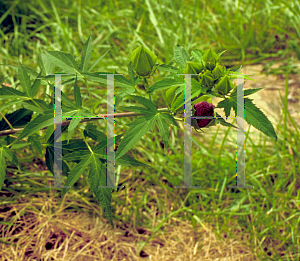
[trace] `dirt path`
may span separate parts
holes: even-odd
[[[279,92],[284,99],[285,93],[285,83],[286,85],[285,75],[269,75],[261,74],[263,67],[262,65],[251,65],[247,66],[243,66],[240,72],[247,74],[254,74],[250,77],[257,81],[246,80],[245,84],[245,88],[256,88],[264,87],[266,88],[248,97],[254,99],[255,104],[263,111],[274,125],[274,128],[278,122],[280,117],[283,110],[283,105],[280,98]],[[289,76],[288,101],[288,109],[291,115],[299,125],[300,123],[300,76],[291,74]],[[272,66],[272,68],[278,68],[279,64]]]

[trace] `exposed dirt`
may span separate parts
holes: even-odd
[[[85,260],[120,260],[124,261],[133,260],[204,260],[208,261],[215,260],[229,261],[238,260],[258,260],[251,252],[251,248],[246,245],[248,240],[237,240],[231,239],[225,234],[219,240],[208,224],[197,225],[195,230],[189,222],[181,221],[175,217],[171,217],[156,233],[145,227],[135,227],[133,222],[127,223],[116,222],[116,227],[112,230],[106,219],[91,215],[101,208],[96,204],[85,205],[85,213],[67,210],[68,206],[82,204],[81,199],[71,202],[67,200],[65,207],[59,208],[58,199],[54,197],[49,197],[44,193],[39,193],[34,197],[23,197],[13,204],[1,207],[0,220],[4,223],[0,224],[0,236],[7,244],[0,243],[0,260],[12,260],[16,261],[31,260],[72,260],[76,261]],[[154,226],[158,226],[161,220],[156,220]],[[140,248],[146,243],[143,249]],[[93,209],[88,208],[93,205]]]
[[[284,108],[284,106],[280,98],[280,93],[284,100],[285,95],[285,91],[286,79],[285,75],[266,75],[261,73],[263,66],[261,65],[252,65],[248,66],[243,66],[240,72],[247,74],[254,74],[249,76],[257,81],[245,80],[245,88],[257,88],[264,87],[266,88],[254,94],[249,96],[249,98],[254,99],[254,103],[263,111],[274,125],[278,124],[279,120]],[[300,75],[290,74],[288,82],[288,110],[290,114],[299,125],[300,123]],[[277,68],[281,65],[276,64],[271,68]]]

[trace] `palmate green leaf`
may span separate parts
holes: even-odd
[[[68,187],[72,187],[76,181],[80,178],[81,174],[85,171],[86,167],[90,164],[92,158],[91,154],[89,154],[76,165],[69,173],[66,181],[64,185],[64,186]],[[60,204],[61,203],[63,198],[70,188],[64,188],[62,193],[61,200]]]
[[[86,127],[85,128],[84,132],[83,132],[85,137],[89,137],[93,139],[95,141],[100,142],[108,138],[107,137],[103,132],[102,132],[98,130],[96,125],[92,123],[88,123]]]
[[[16,142],[44,128],[52,124],[54,124],[54,114],[53,110],[47,110],[42,114],[38,115],[35,119],[28,123],[19,136],[14,142]]]
[[[4,154],[4,149],[2,146],[0,149],[0,167],[1,165],[0,170],[0,189],[1,191],[4,182],[6,171],[6,164]]]
[[[66,94],[63,92],[61,92],[62,105],[63,111],[65,106],[66,107],[67,104],[71,109],[76,110],[77,110],[77,108],[75,104],[72,100],[68,98]],[[49,83],[50,87],[52,87],[53,93],[55,90],[55,86],[51,84],[50,85]],[[52,96],[48,97],[51,98],[51,97]]]
[[[39,75],[38,75],[30,89],[30,93],[31,97],[33,97],[37,94],[39,87],[41,83],[41,79],[38,79],[41,77],[42,73],[40,71]]]
[[[81,160],[89,154],[90,154],[90,152],[85,142],[81,139],[71,139],[68,144],[68,140],[66,140],[62,141],[62,151],[63,163],[62,161],[63,167],[63,172],[66,176],[69,171],[68,164],[67,166],[66,161],[70,161],[78,163]],[[48,144],[46,152],[48,151],[45,156],[46,160],[46,164],[49,170],[53,173],[53,160],[54,150],[53,135],[51,135],[51,137],[47,143]],[[62,128],[62,132],[64,131]],[[48,164],[47,162],[48,160],[49,162]],[[50,143],[48,142],[53,141]]]
[[[243,75],[244,79],[251,80],[257,81],[256,80],[249,77],[249,76],[242,74],[244,73],[235,72],[233,73],[229,73],[228,76],[232,79],[236,79],[237,78],[236,75]]]
[[[174,117],[171,115],[167,113],[161,113],[166,120],[167,120],[170,125],[173,125],[177,127],[178,129],[179,127],[179,126]]]
[[[225,98],[224,100],[220,101],[216,107],[217,108],[224,108],[225,115],[226,117],[230,116],[231,108],[233,108],[234,104],[235,104],[233,100],[234,99]]]
[[[195,96],[197,92],[197,96],[198,95],[201,93],[206,93],[206,89],[203,85],[193,78],[191,78],[191,87],[193,95],[191,96]],[[185,88],[185,83],[184,85],[180,85],[178,89],[176,90],[175,95],[177,96],[179,93],[184,92]],[[180,76],[176,76],[174,77],[178,77]]]
[[[241,70],[242,66],[243,65],[237,65],[233,66],[227,69],[229,70],[227,71],[238,72]]]
[[[249,89],[244,90],[244,97],[247,96],[248,96],[257,92],[265,88],[263,87],[259,88],[255,88]],[[237,88],[235,88],[230,95],[231,98],[236,100],[237,98]]]
[[[157,124],[158,130],[159,128],[159,133],[161,137],[166,148],[167,148],[168,144],[169,136],[169,124],[167,122],[167,118],[164,116],[167,114],[162,113],[158,113],[156,116]]]
[[[20,62],[19,61],[18,70],[18,74],[19,80],[25,94],[29,97],[31,97],[31,90],[30,92],[31,87],[30,78],[26,70]]]
[[[94,152],[99,154],[103,154],[103,149],[107,147],[107,137],[106,139],[102,141],[93,148],[93,150]],[[123,135],[124,134],[119,134],[121,135],[118,135],[114,137],[109,139],[108,146],[113,146],[114,144],[114,142],[118,142],[121,138]]]
[[[48,104],[44,101],[39,99],[34,99],[35,103],[31,100],[24,101],[21,103],[24,107],[25,108],[31,111],[35,112],[39,114],[42,114],[44,110],[45,111],[51,109]],[[35,105],[38,104],[39,106]]]
[[[75,129],[83,118],[73,118],[70,123],[69,126],[68,131],[69,133]],[[77,117],[81,116],[81,115],[80,111],[78,111],[73,115]]]
[[[202,57],[204,53],[204,51],[197,49],[195,49],[191,51],[191,53],[198,63],[203,64]]]
[[[181,77],[177,77],[173,79],[165,78],[162,80],[155,83],[151,86],[149,88],[147,91],[147,93],[152,93],[161,90],[166,89],[172,87],[185,86],[185,80]]]
[[[17,165],[20,172],[20,168],[16,155],[11,150],[5,147],[1,147],[1,144],[0,147],[0,183],[0,190],[1,190],[5,179],[6,169],[6,163],[5,158],[7,158],[12,164]]]
[[[22,127],[26,125],[31,120],[33,112],[29,110],[22,108],[10,113],[5,115],[6,118],[14,128]],[[4,119],[3,118],[0,122],[0,131],[6,130],[10,129],[10,127]]]
[[[29,97],[28,95],[23,92],[21,92],[13,88],[9,87],[4,87],[0,88],[0,99],[12,98]]]
[[[156,114],[152,114],[148,115],[142,116],[135,121],[130,124],[130,128],[125,135],[119,146],[115,156],[117,160],[119,158],[132,148],[139,139],[146,133],[150,130],[153,130],[155,124],[156,118]]]
[[[130,62],[128,66],[128,68],[129,80],[128,80],[122,75],[116,75],[115,78],[117,82],[117,85],[115,83],[115,86],[121,86],[121,91],[119,91],[115,98],[115,106],[118,106],[122,100],[126,95],[130,95],[131,93],[135,92],[136,88],[135,88],[138,83],[140,82],[140,78],[136,76],[135,76],[131,62]]]
[[[122,75],[115,75],[114,78],[115,87],[119,87],[127,89],[134,90],[135,90],[135,87],[138,82],[136,82],[141,80],[137,79],[135,83],[133,83]]]
[[[79,67],[77,63],[73,57],[69,53],[65,53],[60,51],[45,51],[45,53],[47,57],[50,61],[51,62],[60,68],[63,69],[64,73],[79,74]]]
[[[76,75],[76,79],[74,85],[74,92],[75,104],[78,109],[81,108],[82,104],[80,89],[77,83],[77,73]]]
[[[72,152],[79,150],[84,150],[89,151],[89,150],[86,144],[83,139],[72,139],[68,141],[65,141],[67,140],[62,141],[63,149],[63,154],[65,155]]]
[[[47,143],[50,143],[54,141],[52,140],[51,142],[49,141],[50,137],[54,138],[54,124],[49,126],[48,126],[46,131],[46,135],[45,133]],[[63,125],[61,130],[62,130],[63,133],[63,129],[64,127]]]
[[[63,158],[68,161],[75,161],[83,159],[86,155],[90,153],[90,151],[87,146],[85,142],[81,140],[72,139],[66,146],[64,143],[65,141],[62,142],[63,146]],[[92,147],[93,152],[99,157],[103,157],[100,159],[106,159],[106,153],[105,153],[107,145],[107,139],[106,135],[102,133],[101,137],[101,142],[95,146]],[[115,136],[115,139],[111,138],[109,142],[109,146],[110,146],[114,145],[114,139],[117,143],[123,135],[123,134]],[[102,134],[105,136],[106,137],[102,137]],[[102,132],[97,131],[100,133]]]
[[[114,86],[117,87],[126,88],[126,90],[131,89],[134,91],[135,89],[135,85],[134,85],[127,79],[122,75],[115,75],[114,78]],[[92,81],[94,81],[102,83],[106,85],[107,83],[107,75],[99,75],[102,74],[111,74],[113,73],[103,72],[96,72],[92,73],[82,73],[83,76]]]
[[[99,188],[99,186],[107,186],[106,177],[106,168],[96,156],[95,154],[92,154],[90,158],[90,163],[91,161],[89,175],[91,189],[92,191],[95,195],[98,202],[101,206],[112,227],[114,227],[112,219],[112,207],[111,209],[112,188]]]
[[[39,140],[40,136],[36,133],[32,135],[28,138],[28,142],[31,142],[31,144],[36,151],[41,154],[42,154],[42,146]]]
[[[268,136],[277,139],[277,136],[275,132],[274,128],[272,124],[263,112],[253,104],[252,99],[246,98],[244,100],[244,108],[240,109],[245,111],[245,119],[247,123],[251,125]],[[224,108],[225,115],[227,118],[230,114],[231,108],[233,108],[235,112],[235,117],[237,114],[237,105],[238,107],[236,93],[232,93],[230,97],[218,103],[217,107],[215,108]]]
[[[167,90],[165,94],[165,100],[168,107],[169,108],[171,108],[171,106],[173,103],[176,96],[176,91],[178,88],[178,86],[174,87],[172,87]]]
[[[119,110],[124,111],[122,110],[129,111],[143,114],[149,114],[149,109],[143,108],[145,107],[133,106],[129,106],[127,107],[119,107]]]
[[[10,148],[14,150],[17,149],[17,150],[21,149],[25,147],[27,147],[31,144],[29,142],[21,141],[19,143],[15,144],[11,144],[11,147]],[[15,138],[12,138],[13,141]]]
[[[49,146],[53,146],[54,138],[55,140],[55,141],[60,137],[54,137],[55,132],[54,131],[54,124],[49,126],[48,127],[46,131],[46,139],[47,143]],[[65,132],[68,128],[68,125],[64,125],[66,126],[61,126],[61,133]]]
[[[245,99],[245,119],[247,123],[251,125],[268,136],[277,140],[277,136],[274,129],[273,125],[263,112],[254,104],[253,105],[252,99],[246,98]],[[237,114],[237,104],[233,107],[235,111]]]
[[[158,66],[157,64],[157,69],[162,70],[160,71],[164,71],[172,73],[176,73],[178,72],[178,68],[170,65],[163,64],[159,64]]]
[[[0,148],[3,149],[3,155],[13,164],[17,166],[19,166],[19,164],[16,156],[14,152],[13,152],[8,148],[4,147]]]
[[[134,81],[130,80],[130,84],[133,84],[130,86],[124,84],[128,84],[127,80],[124,76],[120,77],[122,75],[117,75],[114,77],[117,77],[117,85],[119,86],[123,85],[123,87],[121,87],[121,91],[118,91],[118,94],[116,95],[115,102],[115,106],[118,106],[122,100],[126,95],[129,95],[136,91],[136,86],[140,80],[137,76],[137,78],[134,83],[132,82]]]
[[[88,65],[90,61],[92,53],[93,46],[92,41],[92,39],[90,35],[88,39],[83,46],[81,60],[81,68],[83,72],[87,72]]]
[[[68,161],[72,161],[72,162],[76,161],[80,160],[79,161],[86,157],[86,156],[90,154],[90,151],[88,150],[79,150],[79,149],[75,151],[63,156],[63,160]]]
[[[176,111],[184,105],[184,92],[185,86],[181,87],[180,87],[176,90],[175,95],[179,95],[177,94],[181,92],[181,94],[177,97],[173,103],[172,102],[171,109],[172,111]],[[201,94],[205,94],[206,93],[206,89],[201,86],[199,82],[198,82],[192,78],[191,81],[192,85],[191,86],[192,91],[191,100],[197,97]]]
[[[115,163],[116,165],[129,166],[142,166],[146,167],[146,166],[150,167],[150,166],[141,162],[137,160],[136,160],[128,155],[126,154],[124,154],[124,155],[117,159]]]
[[[182,92],[175,100],[172,104],[171,106],[171,110],[174,111],[176,111],[184,105],[184,92]]]
[[[265,89],[263,87],[262,88],[258,88],[248,89],[244,90],[244,96],[247,96],[255,93],[261,90],[261,89]]]
[[[126,95],[129,95],[135,91],[135,88],[123,88],[123,90],[117,94],[116,98],[115,99],[115,106],[118,106],[122,100]]]
[[[37,62],[42,74],[43,75],[47,74],[54,73],[54,68],[55,64],[52,63],[46,54],[42,53],[41,52],[38,56],[38,62]]]
[[[48,146],[46,147],[45,160],[46,160],[45,162],[47,167],[50,172],[54,175],[54,147],[52,146]],[[67,164],[63,158],[62,163],[62,172],[64,175],[68,175],[68,173],[70,170]],[[59,156],[61,155],[56,155]]]
[[[124,155],[117,159],[115,162],[116,165],[129,166],[146,166],[150,167],[150,166],[139,161],[133,158],[126,154],[124,154]],[[66,161],[79,161],[81,160],[89,154],[90,154],[90,151],[84,150],[78,150],[64,156],[63,155],[63,160]],[[100,159],[105,162],[107,161],[107,156],[105,152],[105,148],[102,148],[103,151],[101,153],[99,149],[96,151],[94,151],[95,155]]]
[[[132,96],[132,98],[140,103],[150,110],[150,112],[157,113],[157,109],[155,105],[150,100],[145,98],[141,96],[134,95],[130,95],[131,98]]]
[[[190,58],[187,52],[184,48],[184,47],[177,45],[176,47],[175,45],[174,56],[175,61],[182,69],[185,68],[187,60],[188,61],[190,61]]]
[[[62,80],[61,85],[66,85],[74,83],[76,79],[75,76],[75,74],[70,74],[72,75],[63,74],[61,80]],[[48,75],[41,78],[42,80],[42,85],[44,80],[45,82],[47,79],[47,84],[48,86],[48,82],[53,85],[55,85],[55,75]],[[78,79],[82,79],[84,78],[83,75],[79,74],[77,74]]]
[[[68,175],[69,170],[70,171],[65,159],[66,156],[75,152],[79,152],[81,156],[85,156],[90,153],[90,152],[85,142],[81,139],[72,139],[68,141],[63,139],[62,144],[62,154],[63,158],[62,163],[62,170],[64,175]],[[53,163],[54,165],[54,139],[57,140],[58,136],[54,138],[54,125],[50,125],[47,130],[47,144],[45,157],[46,161],[46,165],[51,173],[54,174]],[[78,162],[84,157],[77,158],[73,157],[69,157],[68,161]],[[61,133],[67,131],[68,127],[69,126],[62,126],[61,131]]]
[[[227,118],[230,114],[231,108],[236,108],[237,100],[237,88],[235,88],[230,95],[230,98],[226,98],[222,101],[219,102],[216,108],[224,108],[225,115]],[[264,88],[256,88],[254,89],[248,89],[244,90],[244,97],[253,94]],[[236,117],[236,114],[235,115]]]
[[[71,108],[69,109],[77,110],[77,107],[73,101],[67,97],[67,95],[62,92],[61,91],[62,105],[63,110],[64,109],[64,107],[68,107],[65,105],[67,105]]]
[[[217,119],[221,125],[228,127],[232,127],[236,129],[238,128],[232,124],[227,122],[222,118],[219,118]],[[216,115],[217,117],[221,117],[217,112]]]

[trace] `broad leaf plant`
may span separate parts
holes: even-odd
[[[25,146],[32,146],[37,153],[45,155],[46,164],[50,172],[54,175],[54,140],[58,139],[54,135],[54,98],[46,94],[41,98],[37,98],[38,91],[46,86],[54,91],[55,82],[54,75],[45,75],[53,70],[56,66],[60,68],[59,73],[71,75],[62,76],[62,85],[74,84],[74,100],[69,99],[66,93],[62,92],[62,115],[72,120],[63,121],[62,132],[68,132],[68,139],[62,141],[62,172],[67,178],[63,185],[72,187],[74,184],[87,169],[91,189],[96,197],[111,225],[113,226],[111,200],[113,189],[109,188],[98,188],[107,185],[107,160],[106,156],[107,142],[106,132],[99,131],[96,124],[89,122],[82,132],[78,127],[80,123],[91,121],[76,116],[96,116],[93,106],[92,110],[84,106],[78,81],[83,80],[86,84],[89,96],[93,105],[92,98],[87,82],[92,81],[100,83],[106,86],[108,72],[92,72],[93,68],[99,63],[108,52],[108,50],[93,63],[89,66],[93,48],[91,35],[83,46],[80,65],[71,54],[58,51],[46,51],[38,56],[38,72],[19,63],[18,66],[8,65],[17,70],[21,88],[16,89],[2,85],[0,89],[0,99],[5,101],[0,108],[2,118],[0,122],[0,188],[2,188],[5,178],[7,164],[6,160],[20,168],[15,151]],[[235,70],[226,68],[220,61],[220,57],[224,52],[218,54],[211,48],[204,50],[195,49],[191,52],[192,56],[181,46],[175,46],[174,59],[178,67],[165,64],[157,64],[157,56],[142,45],[131,52],[128,67],[129,79],[121,75],[114,75],[114,81],[116,89],[115,108],[129,111],[138,118],[129,124],[129,128],[126,133],[121,133],[115,137],[115,142],[120,142],[117,148],[115,156],[115,164],[129,166],[149,166],[138,161],[126,154],[147,132],[157,126],[162,140],[166,148],[168,144],[169,134],[169,126],[179,127],[176,121],[181,119],[176,118],[184,109],[184,99],[185,79],[183,74],[195,74],[191,77],[192,95],[192,105],[205,101],[210,103],[213,97],[218,97],[222,99],[214,108],[223,108],[226,118],[215,118],[207,127],[212,127],[219,124],[229,127],[237,128],[226,120],[232,110],[237,114],[237,87],[233,82],[241,67]],[[248,123],[271,138],[277,139],[272,123],[248,96],[262,89],[262,88],[244,90],[245,119]],[[168,108],[158,108],[151,99],[151,94],[161,90],[165,90],[165,103]],[[162,79],[149,86],[147,79],[153,74],[157,70],[169,73]],[[136,100],[137,106],[122,107],[118,106],[126,96]],[[146,87],[146,94],[142,97],[137,87],[142,80]],[[16,105],[22,107],[6,115],[2,114],[3,110]],[[70,137],[76,128],[82,133],[82,139],[77,139]],[[191,123],[195,130],[199,129],[194,118]],[[62,200],[69,189],[65,187],[62,192]],[[70,162],[75,162],[76,166],[70,170]],[[39,131],[45,129],[44,136],[39,136]],[[45,150],[41,143],[41,139],[46,142]],[[215,117],[220,117],[219,113],[214,113]],[[245,75],[244,79],[251,79]],[[120,116],[116,112],[115,117]]]

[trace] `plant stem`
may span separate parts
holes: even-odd
[[[13,127],[4,115],[0,112],[1,115],[6,122],[9,126],[11,129],[11,130],[15,129]]]
[[[31,98],[32,102],[35,103],[36,106],[39,107],[44,113],[44,109],[41,107],[39,106],[41,105],[39,105],[35,102],[33,98]]]
[[[157,109],[159,112],[169,112],[171,111],[167,108],[161,108]]]
[[[82,130],[78,129],[80,131],[84,141],[86,144],[91,153],[93,153],[92,149],[91,148],[86,140],[86,139]]]
[[[98,115],[94,117],[89,119],[84,119],[80,121],[82,122],[86,122],[107,118],[107,116],[113,116],[116,118],[126,117],[135,116],[139,116],[146,115],[142,113],[128,112],[124,112],[124,113],[106,114],[98,114]],[[25,128],[19,128],[17,129],[1,131],[0,132],[0,136],[3,136],[15,133],[24,129]],[[72,120],[68,120],[62,122],[61,126],[69,125],[71,121]],[[161,108],[157,110],[160,112],[169,112],[169,109],[167,108]],[[47,129],[47,127],[46,127],[42,129]]]
[[[144,81],[146,85],[146,92],[149,88],[149,86],[146,78],[144,78]],[[151,95],[149,92],[149,99],[151,102]]]
[[[183,120],[185,119],[181,118],[174,117],[174,119],[180,121],[185,121]]]

